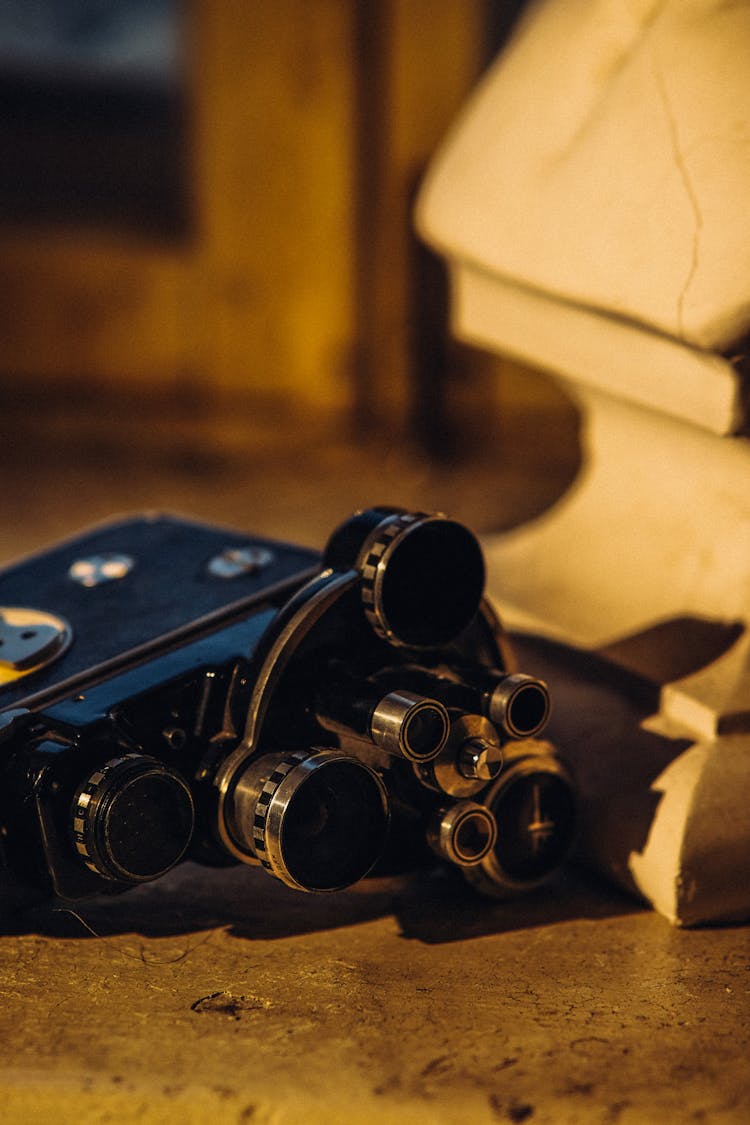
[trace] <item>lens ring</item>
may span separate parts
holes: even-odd
[[[548,687],[543,681],[531,676],[520,673],[503,676],[492,693],[489,703],[489,718],[513,738],[530,738],[540,733],[548,721],[550,712],[550,699]]]
[[[194,806],[189,786],[179,773],[155,758],[134,753],[108,761],[93,771],[76,792],[72,805],[72,837],[77,854],[89,869],[107,879],[135,884],[155,880],[176,865],[184,855],[192,837],[194,822]]]
[[[438,701],[406,691],[399,690],[387,694],[374,709],[370,724],[370,733],[374,743],[387,752],[416,763],[423,763],[434,759],[443,749],[450,731],[450,719],[447,709]]]
[[[256,854],[264,868],[287,885],[299,890],[325,892],[343,889],[364,877],[379,859],[385,844],[389,818],[387,796],[384,785],[376,773],[357,759],[338,751],[328,749],[287,755],[279,762],[263,785],[257,800],[252,831]]]
[[[484,590],[485,572],[482,551],[476,538],[466,527],[444,516],[404,513],[385,519],[365,543],[358,563],[361,576],[361,593],[366,618],[377,635],[397,646],[420,649],[438,647],[451,642],[467,627],[478,610]]]
[[[456,866],[467,868],[481,863],[494,847],[497,839],[497,828],[493,814],[486,806],[472,801],[463,800],[437,812],[428,830],[428,842],[436,853]]]
[[[408,713],[403,723],[402,738],[405,757],[412,761],[421,762],[432,760],[439,754],[448,738],[450,727],[450,721],[448,713],[444,706],[435,700],[425,699],[417,702]]]

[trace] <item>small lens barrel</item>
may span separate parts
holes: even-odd
[[[543,681],[521,673],[502,676],[487,696],[486,714],[493,722],[512,738],[530,738],[540,733],[548,720],[550,709],[550,698],[547,686]]]
[[[550,694],[545,682],[533,676],[521,673],[506,673],[498,670],[469,665],[455,668],[454,672],[458,678],[448,678],[412,664],[397,671],[403,686],[436,698],[450,709],[481,713],[491,720],[504,735],[511,738],[530,738],[539,734],[547,723],[550,712]]]
[[[394,691],[385,696],[374,709],[370,726],[372,739],[378,746],[394,756],[400,756],[412,762],[425,762],[434,759],[446,744],[450,728],[450,720],[446,708],[437,701],[404,691]]]
[[[389,819],[387,793],[378,775],[361,761],[336,750],[322,749],[307,753],[271,754],[252,760],[238,781],[233,798],[234,826],[244,846],[250,846],[265,869],[292,888],[313,892],[327,892],[343,889],[364,877],[380,857],[385,845]]]
[[[428,827],[427,837],[428,843],[438,856],[460,867],[470,867],[480,863],[491,851],[497,839],[497,828],[493,813],[483,805],[464,800],[437,811],[434,815]]]
[[[410,691],[394,690],[384,695],[382,689],[366,680],[358,680],[334,668],[316,694],[315,711],[317,720],[324,729],[369,739],[387,753],[415,762],[426,762],[437,756],[445,744],[450,728],[449,713],[442,703]]]

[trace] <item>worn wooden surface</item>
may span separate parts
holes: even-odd
[[[750,931],[742,928],[682,933],[638,906],[576,876],[529,900],[504,904],[481,901],[455,880],[435,877],[375,882],[339,895],[312,897],[286,890],[261,872],[237,868],[216,873],[186,865],[155,885],[71,911],[40,907],[14,919],[0,939],[2,1065],[0,1092],[3,1122],[296,1122],[543,1123],[745,1122],[750,1108],[750,1076],[746,1065],[750,1022]]]

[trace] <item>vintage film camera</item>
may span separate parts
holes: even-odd
[[[485,575],[481,549],[471,531],[446,517],[376,507],[357,514],[333,533],[323,554],[162,515],[121,520],[94,530],[0,572],[0,877],[4,890],[27,888],[73,900],[154,880],[185,858],[219,866],[238,861],[261,866],[292,888],[321,892],[345,888],[371,872],[408,869],[436,856],[459,867],[479,890],[503,896],[543,882],[567,854],[574,832],[575,803],[568,772],[550,744],[538,739],[549,712],[548,689],[542,681],[517,671],[504,633],[483,594]]]

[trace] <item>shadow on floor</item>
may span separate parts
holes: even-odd
[[[367,880],[346,891],[324,895],[305,894],[288,889],[259,870],[243,868],[207,869],[188,862],[159,881],[113,897],[102,896],[74,904],[53,900],[17,911],[0,930],[3,934],[36,933],[51,937],[88,939],[136,932],[145,937],[164,937],[222,928],[241,939],[266,941],[358,925],[389,916],[394,917],[404,938],[428,944],[440,944],[570,921],[634,913],[642,907],[589,873],[572,868],[560,874],[552,884],[524,897],[500,901],[483,898],[466,885],[459,874],[442,868],[401,876]]]

